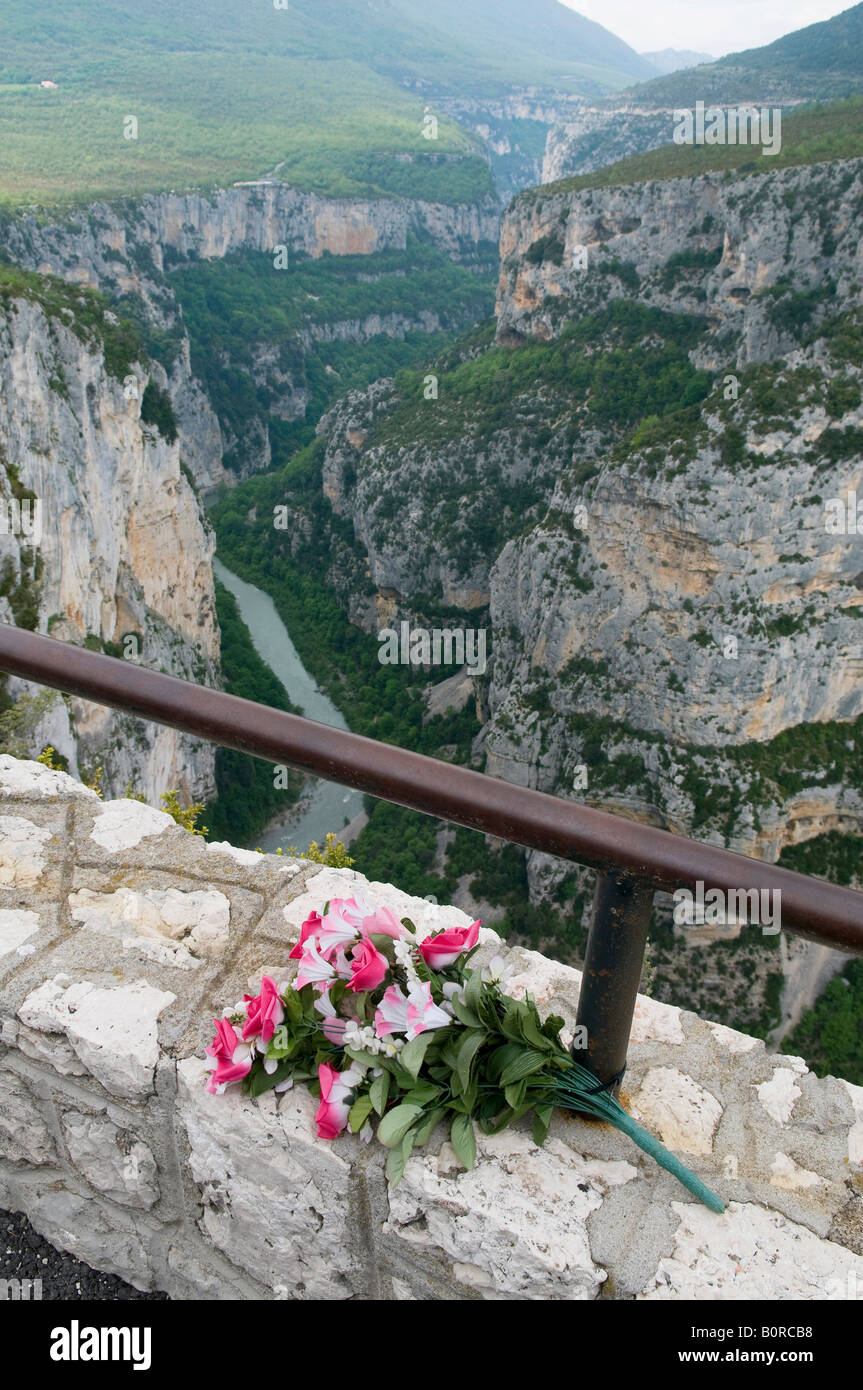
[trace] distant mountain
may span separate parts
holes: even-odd
[[[554,126],[548,134],[542,174],[543,184],[596,172],[621,160],[636,157],[670,144],[674,132],[673,110],[694,107],[697,101],[722,105],[746,103],[784,107],[849,98],[863,93],[863,2],[832,19],[796,31],[767,46],[729,55],[719,60],[666,75],[595,102]]]
[[[707,63],[713,63],[717,61],[712,55],[688,50],[677,50],[670,47],[656,52],[647,52],[640,55],[662,74],[667,75],[688,68]]]
[[[710,64],[641,84],[628,93],[641,106],[689,106],[700,100],[730,103],[743,100],[785,102],[839,98],[863,91],[863,2],[833,18],[790,33],[767,46],[730,54]]]
[[[468,201],[491,189],[484,144],[450,119],[442,119],[433,139],[423,139],[424,104],[448,99],[502,100],[530,89],[554,96],[596,98],[651,75],[651,65],[607,30],[553,0],[438,0],[426,7],[407,0],[140,0],[57,0],[41,11],[28,0],[2,0],[0,24],[0,202],[79,198],[253,179],[277,170],[282,180],[329,194],[392,193]]]

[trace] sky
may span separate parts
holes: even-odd
[[[569,7],[604,26],[639,52],[676,48],[708,53],[715,57],[769,43],[789,32],[832,17],[851,7],[850,0],[694,0],[612,0],[561,0]]]

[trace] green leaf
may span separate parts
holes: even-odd
[[[387,1063],[389,1069],[392,1073],[395,1082],[398,1088],[404,1091],[408,1091],[413,1088],[416,1078],[402,1067],[399,1062],[393,1059]]]
[[[400,1051],[398,1059],[400,1065],[415,1081],[417,1077],[429,1046],[434,1041],[437,1030],[427,1030],[413,1039]]]
[[[507,1103],[513,1110],[517,1110],[523,1102],[526,1088],[526,1080],[511,1083],[504,1087],[504,1095]]]
[[[377,1136],[378,1140],[387,1147],[392,1148],[398,1145],[422,1112],[422,1107],[412,1104],[400,1104],[391,1110],[382,1118],[378,1127]]]
[[[539,1147],[543,1144],[547,1136],[554,1108],[551,1104],[536,1107],[533,1129],[533,1140]]]
[[[253,1097],[259,1096],[274,1088],[278,1084],[287,1079],[292,1073],[292,1068],[290,1062],[282,1062],[273,1072],[268,1074],[262,1065],[250,1074],[247,1087],[248,1094]]]
[[[444,1108],[437,1108],[429,1113],[417,1127],[415,1143],[418,1148],[425,1144],[438,1124],[443,1119],[446,1112]]]
[[[287,1018],[290,1023],[295,1025],[300,1023],[303,1018],[303,1007],[296,990],[289,988],[286,992],[284,1000],[284,1005]]]
[[[360,1049],[346,1048],[345,1051],[348,1056],[362,1066],[377,1068],[377,1067],[382,1066],[386,1068],[386,1061],[380,1057]]]
[[[499,1079],[503,1071],[514,1061],[521,1057],[524,1051],[524,1044],[509,1042],[495,1049],[488,1060],[488,1074],[492,1080]]]
[[[549,1052],[553,1051],[553,1043],[541,1032],[539,1019],[532,1006],[525,1013],[522,1019],[522,1032],[526,1042],[539,1050]]]
[[[455,1069],[461,1084],[462,1093],[467,1090],[470,1084],[471,1069],[476,1056],[488,1037],[486,1031],[470,1030],[464,1036],[457,1052]]]
[[[369,1089],[369,1094],[373,1108],[379,1116],[383,1116],[389,1091],[390,1076],[387,1071],[383,1071],[381,1075],[374,1079]]]
[[[502,1088],[539,1070],[546,1064],[547,1055],[534,1049],[521,1049],[519,1056],[511,1061],[504,1070],[500,1078]]]
[[[475,969],[470,975],[465,986],[464,994],[466,1008],[474,1012],[478,1010],[483,987],[480,969]]]
[[[275,1032],[267,1048],[267,1057],[281,1059],[293,1055],[299,1043],[299,1038],[292,1038],[287,1027],[283,1024]]]
[[[424,1107],[431,1101],[437,1100],[441,1093],[441,1088],[429,1082],[421,1082],[404,1097],[404,1103],[420,1105]]]
[[[406,917],[401,919],[402,924],[411,934],[416,935],[416,928],[413,922],[408,918]]]
[[[471,1010],[466,1007],[457,997],[453,997],[450,1003],[456,1018],[466,1027],[474,1029],[480,1028],[483,1026],[479,1017]]]
[[[403,1138],[399,1145],[391,1149],[387,1157],[386,1174],[393,1187],[397,1187],[402,1177],[404,1168],[416,1141],[417,1130],[410,1130]]]
[[[450,1136],[453,1147],[460,1160],[466,1169],[470,1170],[474,1167],[476,1159],[476,1142],[473,1123],[469,1115],[456,1114],[452,1122]]]
[[[505,1006],[504,1017],[501,1024],[501,1031],[512,1041],[518,1043],[524,1042],[521,1025],[521,1018],[523,1006],[519,1001],[508,999]]]
[[[370,1095],[366,1093],[358,1097],[352,1106],[349,1113],[349,1126],[352,1133],[358,1133],[365,1123],[373,1109]]]
[[[391,966],[394,962],[395,958],[394,949],[394,939],[387,934],[381,933],[372,933],[368,938],[375,947],[388,961]]]

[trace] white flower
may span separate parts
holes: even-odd
[[[320,993],[318,998],[314,1002],[313,1008],[325,1017],[332,1018],[337,1017],[337,1013],[329,997],[329,992],[325,989]]]
[[[495,984],[502,987],[515,973],[513,965],[507,963],[501,955],[495,955],[482,970],[482,979],[484,983]]]

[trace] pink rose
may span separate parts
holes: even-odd
[[[404,938],[406,933],[400,921],[392,909],[385,907],[376,907],[373,914],[364,917],[362,921],[362,931],[364,935],[369,936],[373,934],[384,934],[398,940]]]
[[[354,949],[350,962],[352,977],[346,988],[355,992],[374,990],[384,979],[389,967],[387,960],[368,939],[364,938]]]
[[[212,1074],[207,1081],[207,1090],[212,1094],[222,1094],[228,1084],[242,1080],[251,1071],[252,1059],[251,1048],[239,1038],[233,1027],[226,1018],[213,1020],[216,1031],[213,1044],[205,1049],[209,1060],[207,1064]]]
[[[256,997],[244,995],[244,1000],[248,1003],[247,1018],[242,1031],[244,1040],[259,1036],[263,1043],[269,1043],[276,1029],[284,1021],[284,1011],[276,983],[269,977],[262,977],[261,994]]]
[[[359,1078],[358,1074],[349,1071],[340,1073],[326,1063],[321,1063],[319,1067],[319,1078],[321,1090],[321,1102],[316,1113],[316,1120],[319,1138],[332,1140],[347,1127],[350,1108],[350,1097],[353,1086]]]
[[[430,969],[437,971],[445,968],[455,962],[462,953],[473,948],[478,942],[480,925],[480,921],[476,920],[467,928],[451,929],[425,939],[418,947]]]
[[[308,937],[317,935],[320,928],[322,919],[316,910],[312,912],[302,925],[300,939],[290,953],[290,959],[300,959],[303,955],[305,943]]]

